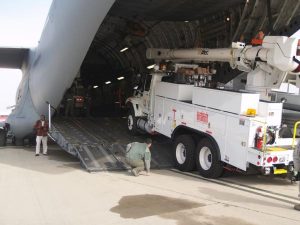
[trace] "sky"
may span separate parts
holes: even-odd
[[[0,46],[19,47],[32,47],[36,46],[38,42],[46,19],[48,14],[49,8],[53,0],[0,0]]]
[[[52,0],[0,0],[0,47],[20,47],[31,48],[37,46],[39,40],[45,23]],[[22,75],[20,70],[0,68],[0,115],[8,115],[12,110],[6,107],[15,105],[15,99],[17,88],[20,82]]]
[[[15,102],[16,91],[21,79],[22,75],[21,70],[9,69],[4,69],[0,68],[0,82],[1,86],[0,91],[0,115],[7,115],[10,113],[11,109],[7,109],[7,107],[12,106],[16,103]],[[6,85],[1,85],[4,84]]]

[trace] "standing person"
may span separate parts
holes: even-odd
[[[294,180],[299,182],[299,191],[298,196],[300,199],[300,141],[297,145],[297,147],[294,151],[293,157],[294,167]],[[300,204],[298,204],[294,206],[295,209],[300,211]]]
[[[146,175],[150,175],[150,171],[151,155],[150,148],[152,144],[152,140],[151,139],[147,139],[144,143],[134,142],[127,145],[126,152],[126,160],[128,164],[132,167],[132,172],[134,176],[139,176],[141,172],[145,170],[146,168]]]
[[[72,92],[72,91],[71,87],[67,92],[65,97],[66,97],[65,113],[66,118],[67,116],[71,116],[72,117],[74,113],[74,99],[73,95],[74,96]]]
[[[34,128],[36,131],[36,136],[37,134],[36,141],[36,152],[35,156],[39,156],[40,150],[40,145],[42,141],[43,147],[43,154],[46,155],[47,155],[47,136],[49,127],[48,123],[45,119],[45,115],[41,115],[40,118],[40,120],[36,121]]]
[[[89,117],[90,117],[91,113],[90,115],[91,111],[91,104],[92,100],[90,95],[88,94],[86,94],[84,103],[85,103],[86,116]]]
[[[258,46],[262,45],[265,34],[264,33],[262,30],[259,30],[259,31],[255,37],[251,40],[251,45],[254,46]]]

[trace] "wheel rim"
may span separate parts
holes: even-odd
[[[128,117],[128,129],[131,130],[133,129],[133,117],[134,116],[130,115]]]
[[[207,170],[209,170],[211,168],[212,162],[212,155],[211,150],[207,147],[202,147],[200,151],[199,157],[199,161],[202,169]]]
[[[185,144],[179,143],[176,148],[176,157],[177,161],[179,164],[183,164],[185,162],[186,158],[186,149],[184,145]]]

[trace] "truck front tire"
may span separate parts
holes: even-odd
[[[218,149],[215,145],[211,140],[207,138],[202,138],[204,139],[200,140],[197,146],[196,151],[196,162],[197,168],[199,172],[203,177],[210,178],[216,178],[221,176],[223,171],[223,164],[219,159],[219,154]]]
[[[128,111],[127,122],[127,129],[130,134],[135,135],[138,133],[137,124],[137,118],[135,116],[134,110],[132,106],[131,106]]]
[[[175,139],[174,148],[173,154],[174,154],[175,167],[182,171],[186,172],[191,171],[195,168],[195,143],[192,137],[188,135],[180,135]]]

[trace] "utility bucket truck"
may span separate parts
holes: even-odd
[[[149,87],[139,92],[134,96],[127,99],[128,112],[128,130],[132,133],[143,131],[153,134],[158,133],[171,138],[174,144],[173,153],[176,167],[182,171],[190,171],[196,168],[203,177],[216,178],[220,176],[225,168],[241,171],[246,171],[252,166],[264,174],[286,174],[293,171],[293,148],[297,143],[297,139],[287,138],[282,138],[278,135],[281,128],[282,103],[274,103],[269,101],[271,89],[278,86],[288,73],[294,71],[299,67],[298,40],[292,38],[267,36],[264,40],[262,46],[246,46],[241,43],[234,43],[230,49],[180,49],[176,50],[164,49],[147,49],[147,59],[164,60],[176,60],[176,62],[192,61],[202,64],[174,64],[156,66],[150,76],[152,77]],[[210,62],[229,62],[232,67],[248,73],[246,90],[238,91],[212,88],[211,78],[216,71],[208,67]]]

